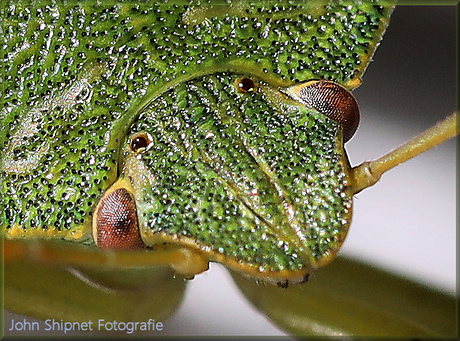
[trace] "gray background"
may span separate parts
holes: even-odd
[[[364,161],[377,158],[443,118],[456,107],[456,49],[456,24],[455,7],[415,7],[403,6],[396,9],[385,37],[365,75],[361,87],[354,92],[360,106],[362,119],[357,134],[346,146],[352,166]],[[456,142],[451,141],[385,174],[379,184],[356,195],[353,224],[341,253],[366,260],[383,268],[451,293],[455,293],[456,279]],[[238,291],[223,268],[217,264],[211,264],[211,270],[198,276],[190,283],[185,301],[175,316],[164,322],[164,335],[285,335],[252,307]],[[7,324],[20,317],[6,314],[4,319]]]

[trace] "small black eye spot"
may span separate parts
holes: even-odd
[[[248,78],[239,78],[236,83],[238,91],[242,93],[250,93],[255,91],[256,87],[254,81]]]
[[[140,134],[133,136],[131,142],[130,147],[131,145],[131,150],[135,152],[136,153],[142,153],[148,150],[153,144],[153,140],[150,134],[146,133],[140,133]]]

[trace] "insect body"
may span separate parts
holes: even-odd
[[[304,281],[313,270],[331,261],[344,241],[350,222],[353,194],[377,181],[383,170],[371,163],[351,169],[342,144],[351,137],[357,125],[358,109],[348,90],[356,86],[388,22],[392,4],[326,4],[318,7],[262,2],[251,6],[237,2],[224,11],[218,6],[197,7],[195,3],[145,4],[120,3],[107,5],[96,2],[49,5],[22,3],[2,4],[5,81],[0,116],[1,226],[6,242],[6,284],[11,310],[26,311],[22,294],[29,291],[32,298],[39,299],[24,277],[47,271],[49,282],[36,284],[38,293],[47,292],[50,307],[58,307],[66,294],[56,277],[104,302],[94,311],[122,319],[151,311],[161,317],[171,313],[184,288],[181,278],[174,278],[172,270],[188,277],[206,270],[209,261],[217,261],[249,277],[283,286]],[[128,291],[132,301],[149,302],[154,294],[142,289],[147,277],[157,291],[156,300],[177,294],[178,299],[170,305],[153,303],[126,308],[124,298]],[[77,298],[77,310],[68,318],[83,319]],[[53,273],[45,264],[60,265]],[[31,311],[42,318],[47,312]]]
[[[318,17],[323,25],[316,28],[318,19],[306,15],[302,6],[230,6],[229,11],[214,15],[215,7],[198,9],[193,5],[141,5],[122,4],[107,6],[89,2],[84,5],[47,6],[9,3],[3,7],[5,42],[12,52],[4,55],[6,76],[1,139],[3,208],[2,231],[7,239],[36,238],[78,241],[103,245],[110,233],[106,228],[120,220],[110,215],[111,205],[131,206],[123,214],[129,221],[126,228],[138,224],[132,217],[137,212],[142,239],[149,245],[166,242],[212,253],[211,258],[234,266],[257,277],[282,281],[301,281],[311,270],[331,259],[343,241],[350,221],[351,197],[346,160],[343,154],[342,127],[315,109],[320,100],[312,104],[299,102],[282,92],[303,79],[312,79],[317,74],[355,87],[380,36],[370,32],[383,32],[392,6],[352,7],[353,16],[343,15],[344,5],[325,5]],[[138,134],[126,143],[137,150],[133,158],[121,151],[124,138],[144,118],[155,130],[145,125],[142,132],[153,137],[153,145],[143,146]],[[120,197],[118,191],[103,193],[115,183],[118,174],[128,179],[135,193],[124,187],[126,198],[134,198],[137,208]],[[171,191],[158,192],[169,181],[179,191],[190,184],[189,198],[168,198]],[[344,53],[335,48],[338,40],[351,51]],[[260,21],[270,22],[270,32],[266,34]],[[175,229],[167,233],[166,226],[174,218]],[[204,229],[191,233],[184,224]],[[335,60],[336,68],[330,67],[325,55]],[[37,28],[30,37],[26,27]],[[43,40],[51,44],[31,44]],[[361,22],[366,16],[372,24]],[[352,135],[346,128],[346,140]],[[200,78],[207,74],[217,78]],[[19,82],[25,89],[15,87]]]

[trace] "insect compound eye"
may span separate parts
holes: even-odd
[[[140,133],[132,137],[130,146],[132,151],[136,153],[142,153],[150,149],[153,145],[153,140],[152,136],[148,133]]]
[[[353,95],[344,87],[334,82],[322,80],[313,80],[301,84],[295,85],[283,91],[308,107],[314,108],[331,119],[341,124],[343,131],[344,142],[349,141],[356,131],[359,124],[360,115],[358,105]]]
[[[137,213],[135,201],[129,192],[124,188],[119,188],[103,197],[97,208],[95,213],[94,236],[97,246],[101,248],[114,249],[131,249],[142,248],[144,244],[141,238],[138,225]]]
[[[249,78],[239,78],[236,82],[236,84],[237,88],[240,93],[250,93],[255,91],[256,87],[254,81]]]

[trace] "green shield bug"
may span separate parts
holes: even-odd
[[[308,240],[302,230],[302,220],[290,215],[288,195],[281,195],[281,181],[269,181],[264,185],[259,173],[251,167],[252,163],[249,158],[240,168],[231,169],[236,164],[231,160],[241,160],[238,148],[232,150],[228,147],[228,153],[219,154],[216,149],[218,145],[224,150],[229,138],[236,139],[228,132],[221,136],[222,129],[213,130],[216,126],[233,128],[237,125],[246,124],[245,136],[255,139],[261,135],[259,128],[264,125],[254,125],[255,116],[238,117],[234,113],[236,105],[243,111],[247,108],[259,107],[264,108],[263,103],[269,103],[274,112],[301,112],[307,110],[297,104],[289,103],[294,109],[287,111],[279,105],[275,99],[282,91],[276,92],[278,88],[290,88],[292,84],[277,81],[275,76],[265,76],[256,71],[254,76],[246,63],[242,63],[241,58],[229,59],[231,66],[223,71],[217,55],[213,65],[206,65],[201,69],[197,67],[179,77],[173,71],[165,76],[172,78],[177,77],[174,86],[170,85],[168,90],[151,90],[146,83],[139,85],[139,78],[145,70],[137,66],[140,60],[146,61],[142,48],[137,50],[136,39],[146,44],[142,30],[144,26],[130,26],[129,22],[132,18],[120,20],[117,16],[124,16],[128,10],[142,12],[142,9],[134,7],[114,6],[101,11],[101,18],[121,23],[119,27],[109,25],[109,29],[114,28],[114,33],[103,29],[82,31],[81,37],[93,36],[94,45],[89,42],[85,47],[89,51],[83,52],[76,49],[74,60],[66,60],[67,66],[62,68],[63,73],[67,72],[71,80],[73,70],[75,78],[74,83],[66,84],[66,75],[62,75],[62,81],[57,77],[47,84],[51,94],[44,93],[43,98],[37,100],[34,111],[23,110],[19,116],[10,121],[11,117],[3,113],[4,117],[13,128],[12,135],[5,135],[3,142],[2,169],[7,174],[2,177],[3,190],[7,191],[11,184],[12,174],[16,174],[14,183],[22,186],[17,195],[10,190],[5,193],[3,204],[8,226],[4,230],[7,240],[7,256],[11,257],[15,255],[11,246],[16,244],[12,241],[18,237],[27,238],[27,248],[15,249],[19,254],[25,250],[30,250],[34,256],[43,260],[47,259],[46,252],[56,255],[61,255],[63,259],[48,259],[49,262],[73,267],[73,273],[95,287],[113,288],[122,287],[135,288],[145,282],[145,278],[155,275],[140,274],[136,271],[120,269],[120,278],[114,283],[94,268],[94,264],[103,266],[109,262],[103,259],[106,255],[111,255],[113,264],[121,265],[138,261],[133,258],[142,254],[134,252],[129,253],[119,252],[114,253],[94,251],[91,247],[90,231],[78,228],[79,223],[88,226],[88,222],[95,222],[96,226],[102,221],[107,221],[98,216],[99,212],[104,213],[105,209],[93,211],[88,215],[83,208],[85,206],[92,207],[101,202],[99,198],[104,190],[114,183],[115,176],[122,175],[116,183],[128,192],[125,185],[127,177],[134,191],[129,201],[134,199],[142,208],[139,215],[141,223],[147,221],[141,233],[150,246],[154,246],[154,250],[143,250],[142,255],[144,260],[147,253],[161,264],[171,264],[180,273],[191,275],[205,270],[208,261],[207,256],[211,253],[211,258],[258,279],[277,283],[284,286],[289,282],[294,283],[304,280],[312,268],[321,265],[323,259],[330,261],[343,240],[348,224],[344,223],[345,230],[338,234],[336,240],[328,236],[324,226],[319,226],[317,232],[309,238],[319,240],[322,233],[326,233],[325,242],[319,243],[311,243],[306,247],[288,236],[290,230],[282,227],[276,231],[280,205],[287,213],[286,219],[282,217],[279,226],[283,225],[283,219],[295,222],[291,226]],[[179,232],[175,230],[172,238],[158,238],[162,230],[177,227],[177,216],[188,210],[186,202],[178,206],[181,197],[175,193],[166,196],[158,188],[174,185],[179,191],[184,188],[190,200],[190,218],[184,216],[184,222],[191,222],[186,229],[180,230],[184,237],[178,238],[193,248],[172,248],[177,243]],[[265,199],[260,203],[256,202],[257,196],[250,201],[240,199],[241,206],[222,206],[214,205],[210,207],[199,206],[203,200],[215,203],[217,199],[210,200],[208,188],[216,188],[216,196],[226,197],[230,194],[223,189],[219,189],[218,178],[225,180],[228,187],[233,189],[233,196],[256,190],[258,197]],[[218,235],[218,229],[209,229],[208,233],[199,230],[211,227],[212,223],[233,213],[239,220],[246,218],[246,233],[234,234],[235,220],[226,226],[226,240]],[[47,239],[57,239],[80,240],[87,243],[88,251],[91,257],[85,263],[84,252],[77,247],[73,254],[71,246],[53,251],[52,243],[47,247],[47,242],[33,243],[33,239],[40,237]],[[216,6],[202,11],[188,11],[183,18],[185,25],[197,24],[205,32],[213,23],[201,17],[218,13]],[[178,58],[174,48],[180,45],[180,34],[177,41],[173,40],[174,35],[164,40],[167,52],[158,54],[151,72],[164,72],[165,58]],[[113,34],[115,41],[125,34],[131,39],[129,44],[117,46],[116,57],[108,60],[98,59],[92,51],[105,50],[110,56],[115,48],[110,47],[102,49],[101,44],[110,42],[103,36],[108,34]],[[268,153],[277,151],[272,148],[263,154],[255,148],[253,140],[241,138],[240,151],[243,146],[249,151],[247,156],[263,164],[262,156],[275,158]],[[61,7],[62,13],[67,13],[69,17],[64,18],[76,28],[85,17],[78,6],[74,9]],[[13,56],[18,50],[20,60],[18,70],[26,69],[31,62],[30,58],[24,57],[19,53],[22,46],[27,55],[29,41],[24,41],[11,51]],[[97,116],[101,127],[98,131],[91,129],[95,123],[89,121],[95,117],[84,114],[91,109],[95,109],[105,103],[111,110],[106,113],[102,110]],[[71,47],[53,42],[54,56],[60,66],[59,58],[70,58],[67,54]],[[212,170],[205,168],[171,167],[171,162],[190,162],[196,159],[200,160]],[[242,246],[248,246],[253,249],[240,253],[238,246],[231,254],[225,253],[233,244],[225,245],[229,238],[243,242]],[[255,226],[263,220],[267,225],[274,225],[276,233],[270,237],[266,231],[251,230],[251,225]],[[262,266],[256,250],[263,248],[265,241],[270,252],[267,256],[272,258]],[[183,154],[179,154],[176,149],[167,149],[182,147],[176,143],[181,139],[190,138],[190,146],[195,147],[199,144],[206,147],[187,150],[186,143],[182,150]],[[53,119],[60,120],[60,132],[50,129],[51,122],[45,114],[45,110],[54,111]],[[271,21],[268,29],[263,28],[260,33],[262,38],[269,32],[282,35],[282,25],[276,32]],[[175,137],[173,128],[189,123],[189,132],[185,131],[185,138],[179,133]],[[244,10],[239,7],[233,7],[225,19],[231,21],[231,15],[244,16]],[[92,173],[82,168],[74,168],[76,164],[86,162],[88,166],[97,165]],[[217,105],[221,105],[218,115],[206,116],[204,112]],[[46,196],[55,200],[56,208],[45,206],[41,207],[38,203],[47,201]],[[274,243],[275,237],[279,237],[283,243],[280,247],[285,249],[286,253],[278,253]],[[47,16],[53,20],[60,12],[48,6]],[[24,172],[40,164],[40,171],[28,177]],[[199,66],[198,60],[205,64],[207,60],[201,57],[197,59],[193,52],[185,51]],[[111,135],[106,133],[111,129],[120,133],[120,140],[112,140]],[[329,219],[323,212],[316,210],[318,222]],[[27,87],[32,87],[27,94],[35,94],[38,90],[32,89],[44,85],[30,83]],[[37,28],[44,27],[44,38],[50,38],[50,34],[46,35],[46,26],[51,24],[37,22]],[[200,95],[205,104],[211,102],[213,105],[199,109],[200,102],[196,100]],[[329,166],[317,155],[315,167]],[[266,128],[273,130],[273,135],[266,135],[274,139],[279,132],[273,124]],[[47,170],[46,176],[38,181],[31,181],[30,177],[35,178]],[[263,175],[269,174],[268,179],[273,179],[269,172],[269,167],[261,167]],[[205,145],[213,139],[221,138],[221,141],[213,146]],[[219,102],[212,103],[213,97],[208,95],[217,91]],[[280,53],[278,62],[288,64],[288,60]],[[344,213],[339,210],[337,220],[349,220],[348,216],[339,216]],[[96,141],[107,141],[107,145],[98,149]],[[192,140],[194,132],[200,132],[198,143]],[[60,166],[54,155],[63,155],[59,158],[66,160]],[[89,131],[74,129],[77,124],[82,127],[90,127]],[[173,15],[168,13],[172,18],[159,16],[168,23],[172,22]],[[296,178],[294,169],[290,174],[286,170],[286,177]],[[244,30],[248,25],[243,19],[239,29]],[[161,75],[150,74],[152,80],[158,81]],[[204,241],[196,248],[194,241],[200,238]],[[200,39],[212,46],[207,40],[206,31]],[[136,264],[149,265],[151,261],[142,260]],[[148,41],[161,47],[156,41],[154,36]],[[124,142],[124,149],[118,153],[115,147],[120,147]],[[195,249],[212,251],[203,255]],[[27,20],[27,13],[22,13],[21,20]],[[42,164],[38,156],[47,156]],[[247,49],[255,48],[249,40]],[[25,209],[18,214],[18,209],[22,204]],[[287,162],[280,154],[282,166]],[[284,123],[286,119],[279,114],[278,118]],[[139,19],[137,24],[145,23],[145,19]],[[192,175],[196,175],[196,181],[189,180]],[[337,125],[333,125],[336,133],[340,130]],[[54,169],[59,172],[57,176],[49,169]],[[126,140],[124,136],[127,133],[132,140]],[[155,140],[151,146],[149,134]],[[295,127],[290,131],[302,133]],[[183,185],[191,184],[189,187],[180,187],[179,182]],[[320,26],[317,33],[320,34],[324,29]],[[53,67],[52,71],[58,74],[60,71]],[[318,174],[317,170],[311,174],[313,178]],[[191,261],[191,265],[184,263],[184,259]],[[275,73],[284,71],[275,67]],[[34,200],[30,201],[29,192],[33,195]],[[12,100],[7,104],[19,105]],[[153,126],[155,134],[148,132]],[[289,244],[295,244],[295,248],[291,250]],[[202,125],[191,125],[197,122],[203,122]],[[214,122],[208,121],[209,117],[214,117]],[[87,148],[78,147],[83,142]],[[94,176],[94,180],[88,179],[89,175]],[[258,22],[252,24],[256,30]],[[245,264],[256,264],[247,268]],[[266,276],[264,270],[273,275]],[[110,188],[104,195],[110,195]],[[137,18],[137,14],[131,14],[133,18]],[[126,54],[126,62],[121,61]],[[176,104],[173,99],[181,99]],[[123,111],[133,115],[123,115]],[[164,241],[173,245],[163,245]],[[328,172],[327,167],[320,171]],[[48,222],[51,216],[52,227]],[[146,213],[145,217],[141,219],[142,213]],[[128,53],[122,49],[131,49]],[[138,57],[131,58],[130,53]],[[239,89],[246,93],[237,93]],[[288,140],[294,146],[294,140]],[[94,156],[96,150],[101,153]],[[92,184],[101,184],[101,188]],[[251,245],[245,239],[253,241]],[[292,259],[301,259],[298,263]],[[130,128],[123,128],[126,123]],[[209,175],[200,177],[196,174]],[[112,193],[119,193],[116,188]],[[82,199],[89,198],[89,203]],[[302,80],[315,78],[311,76]],[[219,215],[219,211],[227,213]],[[336,10],[346,10],[342,7]],[[252,100],[256,103],[246,103]],[[190,112],[184,110],[190,107]],[[177,63],[165,64],[170,66]],[[97,261],[98,256],[103,260]],[[145,90],[149,95],[145,97]],[[221,116],[222,111],[227,114]],[[282,240],[284,235],[288,239]],[[180,292],[178,286],[175,291]],[[244,142],[251,144],[245,146]],[[288,275],[284,270],[290,271]],[[133,32],[131,27],[136,27]],[[156,200],[155,195],[160,195]],[[70,30],[70,34],[76,31]],[[205,67],[213,71],[205,70]],[[113,88],[120,92],[114,92]],[[321,62],[323,57],[319,56]],[[236,95],[239,101],[235,100]],[[254,84],[246,80],[251,80]],[[53,152],[48,152],[52,148]]]

